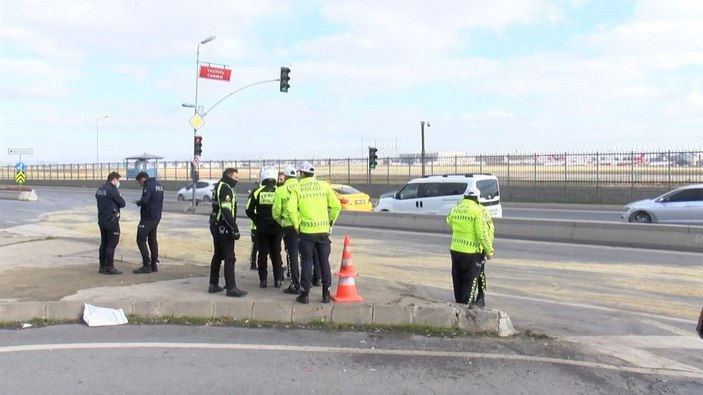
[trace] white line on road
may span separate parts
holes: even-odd
[[[367,349],[336,347],[296,346],[279,345],[202,343],[170,343],[144,342],[142,343],[85,343],[28,345],[0,347],[0,353],[89,349],[159,348],[180,349],[217,349],[269,351],[304,352],[321,353],[396,356],[432,357],[469,359],[505,360],[521,362],[534,362],[555,364],[642,374],[649,375],[663,375],[679,377],[703,379],[703,372],[665,368],[652,368],[617,366],[611,364],[546,357],[503,354],[497,354],[466,352],[427,351],[415,350]]]

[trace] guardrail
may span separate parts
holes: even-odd
[[[501,238],[608,246],[695,252],[703,252],[703,227],[676,225],[638,224],[590,221],[519,219],[495,218],[495,237]],[[444,216],[388,213],[372,213],[343,211],[335,225],[381,229],[450,234],[450,229],[446,224]],[[164,206],[169,211],[184,212],[189,205],[182,202],[170,202]],[[196,209],[196,214],[210,214],[211,205],[199,205]],[[244,217],[241,210],[239,210],[240,217]]]

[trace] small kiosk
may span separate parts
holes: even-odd
[[[143,154],[133,155],[125,158],[126,175],[126,179],[135,179],[137,174],[143,171],[147,173],[151,177],[158,178],[158,161],[164,157],[152,154],[144,153]]]

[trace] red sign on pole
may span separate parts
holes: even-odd
[[[231,69],[224,67],[217,67],[201,65],[199,73],[200,78],[203,78],[219,80],[230,81],[231,73]]]

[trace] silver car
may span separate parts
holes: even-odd
[[[215,185],[219,180],[199,180],[196,184],[195,197],[196,201],[210,202],[213,198],[213,193]],[[180,201],[192,200],[193,196],[193,191],[192,187],[193,183],[188,184],[177,191],[177,200]]]
[[[696,184],[677,188],[653,199],[646,199],[630,203],[625,206],[624,211],[621,216],[621,221],[640,223],[686,224],[688,225],[699,224],[703,224],[703,184]]]

